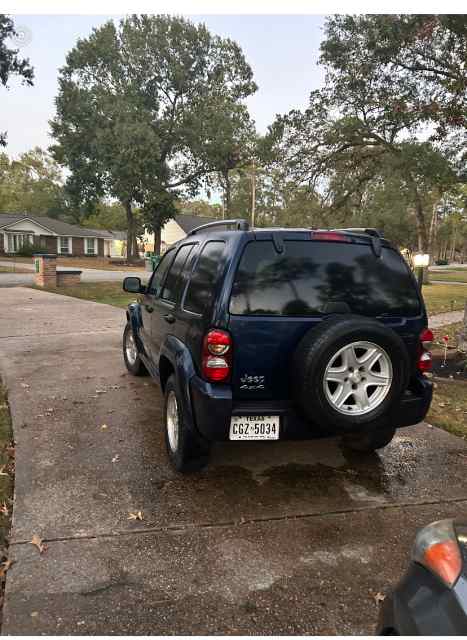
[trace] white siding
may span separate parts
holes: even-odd
[[[166,223],[162,229],[161,236],[161,241],[169,246],[182,239],[186,236],[186,234],[176,221],[173,218]],[[144,243],[147,243],[153,246],[154,244],[154,234],[149,233],[145,232],[143,239]]]
[[[56,235],[56,234],[28,220],[21,220],[13,224],[8,225],[8,232],[23,231],[31,233],[35,235]]]

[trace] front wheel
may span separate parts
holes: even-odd
[[[126,324],[123,336],[123,356],[126,367],[132,375],[139,376],[148,375],[147,369],[141,360],[139,354],[133,332],[130,324]]]
[[[172,375],[168,380],[165,387],[164,410],[164,421],[166,446],[169,458],[172,464],[176,470],[182,473],[187,473],[200,470],[208,464],[209,456],[209,444],[198,436],[188,429],[184,417],[182,403],[180,399],[174,376]]]
[[[382,448],[389,444],[395,435],[395,428],[387,428],[389,429],[379,430],[372,432],[364,432],[350,433],[343,437],[343,442],[344,446],[354,451],[365,452],[372,452]]]

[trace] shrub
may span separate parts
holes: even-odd
[[[16,255],[24,257],[32,257],[36,253],[44,253],[45,251],[44,247],[43,247],[38,244],[24,244],[16,253]]]
[[[448,260],[446,259],[439,259],[435,261],[435,265],[438,266],[445,266],[449,264]]]

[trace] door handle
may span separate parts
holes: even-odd
[[[170,324],[172,324],[175,322],[175,318],[172,314],[168,313],[170,314],[166,314],[163,316],[164,320]]]
[[[145,308],[148,313],[152,313],[154,311],[154,307],[153,307],[149,305],[145,305]]]

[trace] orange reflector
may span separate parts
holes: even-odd
[[[447,540],[433,544],[425,552],[423,558],[423,564],[451,586],[455,583],[460,574],[462,566],[462,561],[459,548],[457,542],[453,540]]]

